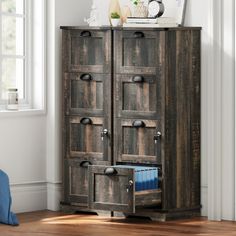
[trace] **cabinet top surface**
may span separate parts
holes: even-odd
[[[122,27],[118,27],[104,26],[98,27],[80,26],[60,26],[60,29],[67,30],[135,30],[139,29],[146,30],[154,30],[158,31],[167,30],[174,30],[172,31],[179,30],[201,30],[201,27],[181,27],[183,26],[175,27],[155,27]]]

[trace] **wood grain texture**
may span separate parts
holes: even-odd
[[[136,215],[149,216],[153,219],[165,220],[173,218],[186,217],[199,214],[200,208],[200,28],[150,29],[124,29],[120,28],[112,29],[108,27],[96,28],[63,27],[63,124],[64,159],[71,164],[64,169],[64,189],[66,189],[65,199],[70,203],[74,196],[81,197],[88,186],[92,195],[88,197],[93,200],[90,207],[105,210],[127,210],[127,195],[119,191],[127,181],[125,175],[109,178],[91,167],[93,175],[88,177],[72,160],[88,160],[96,163],[105,161],[107,166],[118,163],[125,164],[154,165],[160,167],[160,191],[156,197],[150,194],[145,196],[137,195],[137,199],[143,207],[135,209]],[[156,203],[156,207],[147,208],[144,203],[151,199]],[[110,133],[101,141],[101,133],[106,127]],[[91,124],[85,125],[80,123],[82,118],[90,118]],[[82,74],[89,74],[93,79],[81,80]],[[81,178],[81,188],[74,184],[77,178]],[[77,198],[76,204],[85,204],[83,198]],[[143,126],[137,127],[133,124],[137,121],[143,122]],[[161,136],[157,138],[157,133],[161,131]],[[82,37],[83,33],[87,37]],[[134,213],[134,203],[132,207]]]
[[[161,97],[161,84],[163,81],[159,77],[155,75],[151,76],[145,75],[141,75],[144,81],[140,82],[135,82],[133,81],[136,74],[132,75],[123,75],[117,74],[115,80],[115,90],[116,92],[114,109],[115,109],[115,117],[139,118],[160,119],[162,112],[161,105],[164,101],[164,97]]]
[[[134,169],[122,168],[117,168],[119,167],[113,168],[116,172],[112,175],[107,175],[105,171],[109,167],[105,166],[89,166],[89,207],[92,209],[114,211],[114,210],[118,211],[129,212],[135,212],[134,185],[129,185],[129,181],[133,181],[135,184],[134,175]]]
[[[87,73],[85,72],[92,73],[90,72],[99,73],[110,73],[111,69],[111,31],[106,29],[98,31],[99,30],[92,30],[89,29],[85,30],[63,30],[64,34],[63,39],[63,43],[64,47],[63,52],[63,56],[64,72],[82,72]],[[84,32],[89,32],[91,36],[85,36],[87,37],[82,36]]]
[[[159,205],[161,202],[161,190],[148,190],[137,192],[135,192],[135,178],[134,169],[130,168],[112,167],[115,171],[115,173],[111,175],[106,174],[106,170],[110,166],[98,166],[94,165],[88,167],[89,175],[89,208],[97,210],[98,209],[106,210],[119,211],[129,213],[136,213],[136,207],[155,206]]]
[[[111,64],[111,38],[112,34],[109,29],[81,29],[74,30],[62,29],[62,39],[63,89],[63,115],[62,119],[63,125],[63,184],[63,206],[67,205],[82,210],[87,209],[88,187],[88,174],[87,169],[80,166],[81,162],[88,161],[92,164],[94,163],[110,165],[112,156],[112,126],[111,111],[112,107],[111,100],[111,86],[112,88],[111,73],[112,69]],[[108,134],[101,140],[101,134],[104,129],[108,129]],[[90,119],[91,123],[87,124],[80,123],[83,118]]]
[[[156,235],[175,236],[191,235],[195,236],[199,235],[216,236],[235,236],[236,228],[236,223],[227,221],[216,222],[212,221],[207,221],[206,218],[196,218],[189,220],[183,220],[163,222],[156,222],[143,218],[121,218],[115,217],[111,218],[107,217],[100,217],[93,215],[82,214],[70,215],[58,212],[43,211],[39,212],[17,214],[21,225],[18,227],[11,227],[4,225],[0,225],[0,234],[6,236],[20,236],[24,235],[29,236],[52,236],[57,235],[70,236],[74,235],[81,236],[111,236],[109,235],[118,236],[122,235],[137,236],[152,236]]]
[[[165,125],[165,154],[163,161],[163,186],[164,196],[163,209],[188,208],[200,206],[200,32],[196,31],[187,30],[183,31],[169,32],[167,38],[168,62],[166,70],[166,103],[165,116],[166,120]]]
[[[67,204],[71,206],[74,206],[81,207],[88,210],[88,195],[89,191],[88,174],[88,165],[107,165],[111,163],[104,161],[94,161],[90,159],[86,158],[83,159],[79,158],[75,158],[73,159],[65,159],[64,161],[63,168],[64,172],[63,187],[63,205]]]
[[[79,114],[101,116],[107,116],[110,120],[111,112],[111,99],[104,99],[104,97],[108,98],[111,97],[111,75],[109,74],[80,73],[64,73],[64,84],[63,88],[64,100],[64,115],[77,115]],[[85,75],[91,76],[91,80],[85,81],[81,79]]]
[[[124,119],[120,119],[116,118],[114,123],[115,127],[114,143],[115,143],[114,149],[116,161],[120,162],[143,163],[152,163],[161,164],[161,149],[156,147],[160,144],[161,140],[157,140],[157,143],[155,143],[154,138],[155,134],[158,132],[161,125],[160,121],[156,120]],[[136,128],[132,124],[136,121],[142,121],[145,125],[145,127]]]
[[[83,159],[86,156],[90,156],[90,159],[99,160],[108,160],[108,155],[105,157],[104,153],[108,154],[107,152],[108,150],[106,138],[102,141],[101,137],[101,133],[103,129],[104,123],[104,119],[101,117],[86,117],[86,118],[90,119],[92,123],[87,125],[80,122],[85,118],[85,117],[74,116],[67,119],[67,125],[68,129],[67,134],[67,158],[74,157],[78,157]]]
[[[115,72],[125,74],[129,73],[136,74],[155,74],[158,69],[157,65],[159,61],[159,56],[163,53],[160,51],[165,50],[163,47],[156,47],[160,44],[163,45],[165,38],[165,31],[153,31],[145,30],[139,31],[141,30],[132,29],[134,30],[114,30],[114,39],[115,55],[116,59],[115,64]],[[138,33],[142,33],[143,37],[138,37],[134,36]]]

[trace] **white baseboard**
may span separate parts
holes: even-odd
[[[203,216],[207,216],[208,214],[208,187],[206,186],[201,186],[201,206],[202,204],[201,215]]]
[[[47,209],[47,186],[46,182],[33,182],[35,183],[14,184],[10,186],[11,190],[12,200],[12,211],[16,213],[28,212],[35,211],[43,210]]]
[[[48,210],[57,211],[60,209],[60,205],[62,189],[62,184],[60,183],[47,183],[47,208]]]
[[[47,210],[58,211],[60,208],[60,204],[62,189],[62,183],[55,183],[38,182],[34,183],[17,184],[11,185],[12,205],[12,211],[16,213],[29,212],[42,210],[49,209]],[[208,212],[208,203],[207,205],[208,197],[208,190],[207,186],[201,186],[201,202],[202,206],[201,213],[202,216],[207,216]]]

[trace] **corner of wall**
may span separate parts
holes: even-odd
[[[60,206],[61,196],[62,188],[61,183],[47,183],[47,209],[50,210],[54,211],[58,211],[60,210]]]

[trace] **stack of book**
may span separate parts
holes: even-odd
[[[178,27],[178,25],[175,18],[169,17],[161,17],[157,18],[145,17],[147,18],[139,17],[128,17],[126,21],[123,25],[123,27],[145,27],[156,28],[154,27],[161,28]]]

